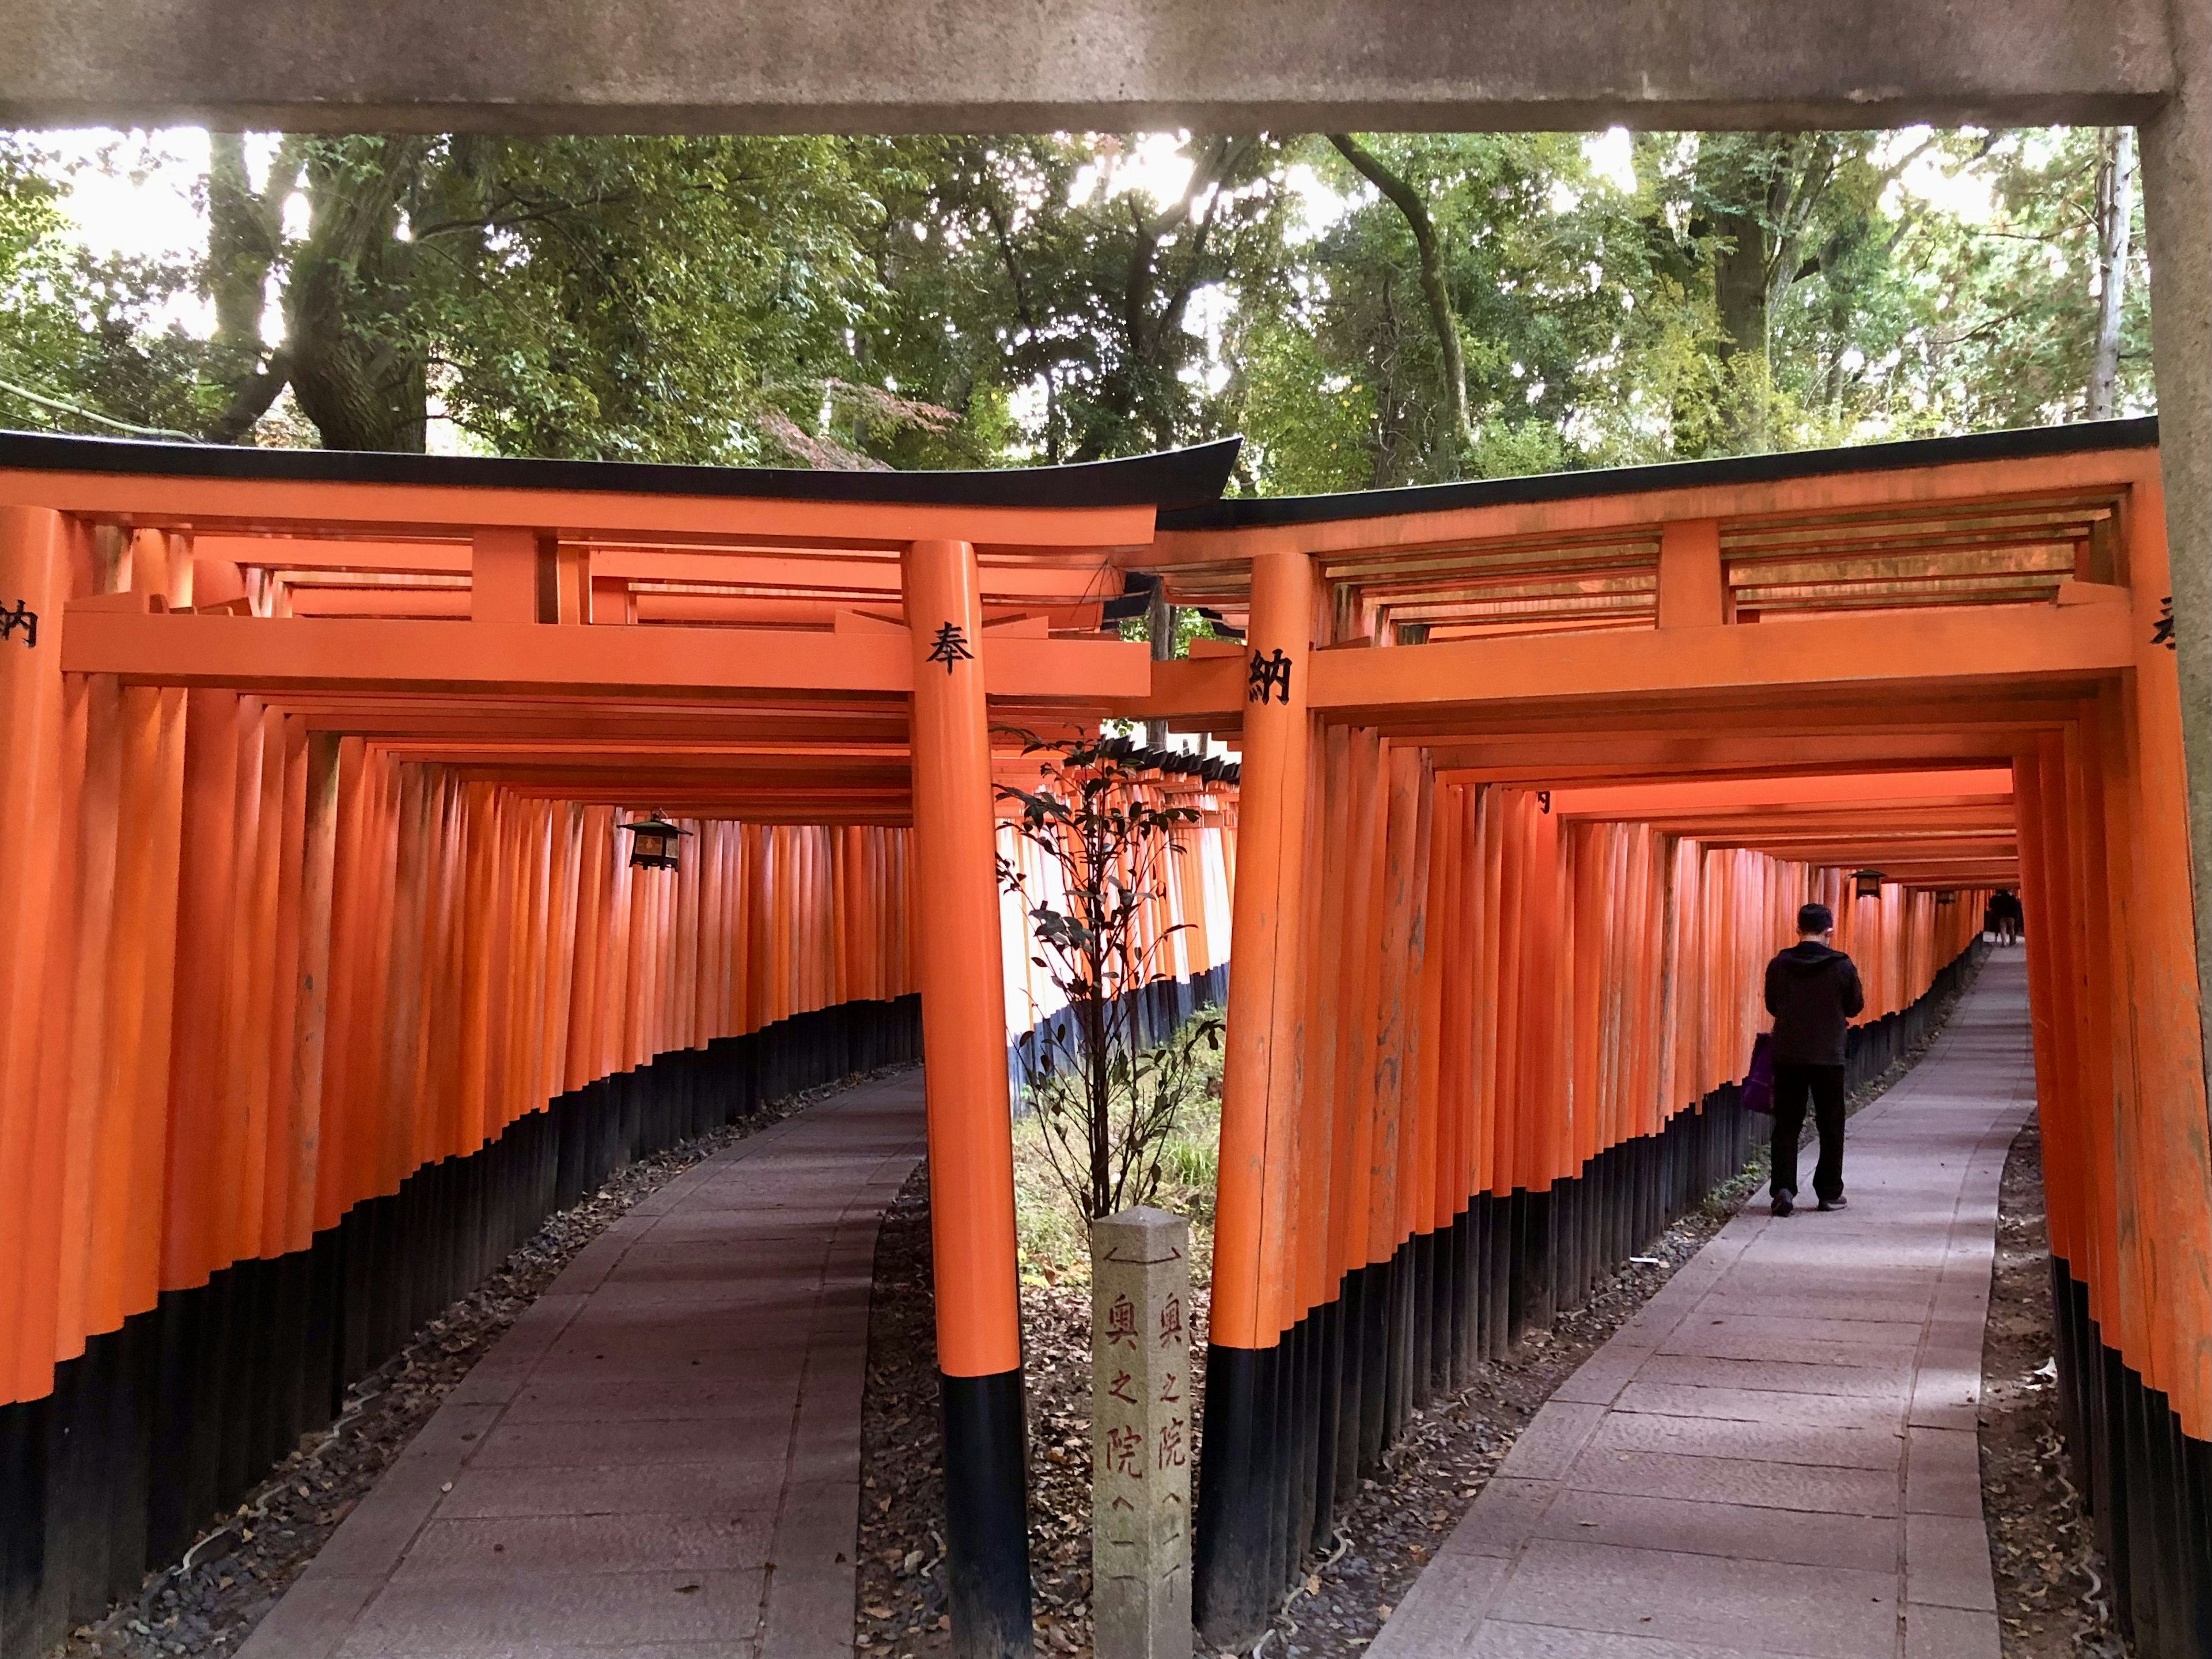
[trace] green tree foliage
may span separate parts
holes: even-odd
[[[71,170],[26,138],[0,144],[0,411],[14,425],[180,432],[221,441],[419,449],[441,418],[486,453],[818,465],[968,466],[1084,460],[1245,433],[1238,488],[1279,493],[1393,485],[2081,418],[2100,374],[2100,302],[2112,276],[2103,408],[2143,409],[2149,399],[2143,245],[2112,133],[2041,130],[2008,133],[1640,135],[1610,167],[1577,135],[1188,136],[1166,170],[1155,142],[1107,136],[901,138],[214,137],[198,192],[206,250],[173,263],[94,258],[67,221]],[[135,166],[120,144],[91,167]]]
[[[868,367],[903,392],[966,413],[994,437],[1007,431],[1007,401],[1024,392],[1038,406],[1016,441],[1042,459],[1070,463],[1191,442],[1229,430],[1218,388],[1208,380],[1208,343],[1198,307],[1224,293],[1247,301],[1283,281],[1285,199],[1280,179],[1281,146],[1262,137],[1195,137],[1186,145],[1192,164],[1187,185],[1170,201],[1115,186],[1121,141],[1064,137],[932,139],[890,148],[880,173],[886,209],[876,271],[887,299],[866,331]]]
[[[997,866],[1002,889],[1018,898],[1029,917],[1036,953],[1032,960],[1065,1001],[1064,1013],[1044,1021],[1020,1046],[1024,1103],[1039,1118],[1042,1147],[1058,1184],[1087,1221],[1151,1201],[1161,1183],[1170,1138],[1206,1085],[1206,1053],[1218,1053],[1222,1021],[1209,1012],[1183,1024],[1164,1041],[1148,1043],[1139,997],[1168,969],[1180,925],[1148,938],[1146,921],[1164,892],[1167,867],[1199,811],[1149,800],[1138,776],[1100,739],[1050,742],[1024,732],[1025,754],[1040,759],[1040,776],[1034,789],[1000,786],[1000,801],[1015,810],[1015,832],[1034,852],[1030,867],[1001,854]]]

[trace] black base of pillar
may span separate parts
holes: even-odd
[[[1027,1659],[1032,1652],[1030,1581],[1027,1543],[1026,1444],[1023,1373],[1018,1369],[983,1376],[958,1377],[941,1375],[947,1518],[947,1566],[953,1655],[958,1659]]]
[[[1209,1648],[1245,1650],[1266,1629],[1279,1593],[1271,1559],[1278,1468],[1292,1450],[1265,1431],[1273,1424],[1272,1403],[1281,1349],[1245,1349],[1209,1345],[1205,1401],[1206,1431],[1201,1444],[1193,1571],[1194,1621]]]
[[[378,1368],[425,1321],[477,1284],[554,1212],[574,1204],[630,1160],[751,1115],[762,1104],[862,1071],[920,1054],[919,998],[815,1010],[589,1084],[513,1122],[485,1147],[416,1169],[393,1193],[361,1201],[298,1253],[228,1265],[199,1286],[173,1290],[58,1367],[50,1395],[0,1406],[0,1657],[41,1655],[116,1601],[137,1596],[143,1574],[176,1562],[202,1526],[232,1510],[304,1434],[334,1420],[348,1386]]]
[[[2105,1344],[2100,1322],[2091,1315],[2088,1288],[2073,1276],[2064,1258],[2051,1259],[2061,1425],[2084,1504],[2111,1571],[2116,1620],[2142,1659],[2212,1659],[2212,1443],[2185,1435],[2165,1392],[2150,1388],[2118,1350]]]

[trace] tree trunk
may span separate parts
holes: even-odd
[[[2109,129],[2101,137],[2096,191],[2099,242],[2098,325],[2087,401],[2089,419],[2110,419],[2116,414],[2120,345],[2134,204],[2135,136],[2132,127]]]
[[[1168,661],[1175,657],[1176,609],[1166,602],[1164,582],[1155,579],[1155,585],[1148,603],[1146,617],[1150,658],[1155,662]],[[1145,744],[1149,748],[1160,750],[1168,745],[1168,727],[1165,720],[1154,720],[1145,722]]]
[[[1768,349],[1769,285],[1768,272],[1769,248],[1765,224],[1756,210],[1731,210],[1720,216],[1715,228],[1726,244],[1717,252],[1714,274],[1716,306],[1723,331],[1718,349],[1724,362],[1745,355],[1764,358]]]
[[[1442,264],[1441,252],[1430,215],[1418,191],[1348,134],[1333,133],[1329,141],[1351,165],[1401,211],[1415,241],[1422,289],[1442,361],[1450,424],[1447,471],[1458,477],[1474,444],[1463,349]]]
[[[326,156],[308,169],[311,219],[309,236],[296,255],[285,300],[294,392],[327,448],[422,452],[426,448],[428,377],[427,349],[407,327],[405,269],[414,250],[398,235],[399,207],[422,157],[421,140],[383,139]]]
[[[300,141],[289,137],[281,143],[262,192],[252,191],[240,133],[210,134],[210,158],[208,178],[209,250],[205,268],[216,317],[213,340],[216,374],[229,392],[225,407],[206,428],[206,437],[222,443],[243,442],[285,386],[290,369],[286,349],[270,352],[262,332],[268,277],[283,249],[283,210],[297,185],[303,159]]]

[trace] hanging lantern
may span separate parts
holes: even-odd
[[[678,838],[692,833],[661,818],[657,812],[643,819],[625,823],[617,827],[632,834],[633,841],[629,862],[633,867],[672,869],[678,867]]]
[[[1936,895],[1936,902],[1940,906],[1950,906],[1957,903],[1958,895],[1955,890],[1939,890]]]
[[[1876,898],[1880,896],[1884,878],[1881,872],[1871,869],[1860,869],[1853,874],[1856,896],[1861,898]]]

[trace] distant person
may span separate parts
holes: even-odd
[[[1996,914],[1997,941],[2001,945],[2018,945],[2024,912],[2021,901],[2011,890],[1999,890],[1990,902]]]
[[[1863,989],[1852,959],[1831,946],[1835,919],[1826,905],[1808,902],[1798,912],[1799,943],[1773,957],[1765,973],[1765,1001],[1775,1020],[1771,1042],[1774,1075],[1771,1194],[1772,1214],[1786,1218],[1796,1207],[1799,1142],[1809,1097],[1814,1115],[1820,1148],[1813,1183],[1820,1212],[1845,1207],[1842,1172],[1844,1139],[1845,1048],[1849,1021],[1864,1007]]]

